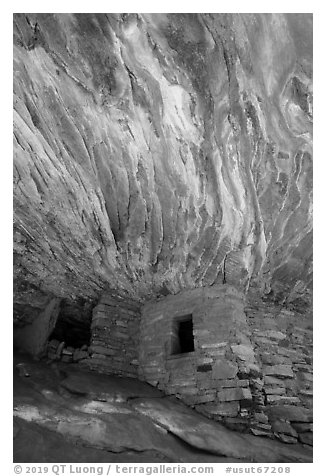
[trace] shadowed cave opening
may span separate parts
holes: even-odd
[[[83,302],[75,303],[70,303],[66,301],[61,303],[60,311],[54,329],[49,337],[49,341],[56,339],[61,342],[65,342],[66,345],[74,348],[79,348],[85,345],[89,345],[91,337],[91,329],[92,309],[88,304]]]
[[[38,357],[45,357],[59,359],[61,358],[61,352],[64,348],[68,348],[69,357],[73,355],[74,350],[82,349],[85,351],[89,346],[91,338],[91,332],[92,312],[94,304],[83,299],[73,301],[57,298],[51,298],[46,301],[42,309],[32,309],[31,314],[30,322],[24,325],[17,318],[17,324],[13,326],[14,348],[18,351],[24,351]],[[16,308],[16,312],[24,312],[24,308]],[[85,358],[87,355],[80,355],[79,358]],[[56,352],[59,348],[60,352]]]

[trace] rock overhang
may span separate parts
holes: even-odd
[[[15,302],[18,320],[30,321],[55,298],[96,302],[104,289],[143,302],[152,297],[225,282],[246,290],[251,286],[281,302],[294,305],[303,310],[309,305],[312,279],[312,16],[308,14],[156,14],[152,15],[84,14],[16,14],[14,18],[14,98]]]

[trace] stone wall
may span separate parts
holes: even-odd
[[[104,294],[99,303],[93,310],[91,329],[91,343],[88,350],[89,358],[81,362],[91,369],[104,373],[133,377],[137,376],[139,337],[140,313],[139,304],[125,298],[113,298]]]
[[[256,435],[277,438],[287,443],[301,442],[312,445],[312,333],[311,320],[279,306],[246,296],[230,285],[216,285],[192,290],[168,296],[146,304],[141,308],[139,304],[127,298],[112,298],[104,294],[93,312],[91,344],[88,349],[88,357],[81,359],[80,364],[101,372],[139,378],[163,390],[166,394],[175,395],[201,413],[238,431],[249,431]],[[185,343],[180,336],[181,328],[187,328]],[[189,329],[192,337],[189,342]]]
[[[256,428],[256,434],[272,436],[273,435],[288,443],[294,443],[298,440],[306,444],[312,444],[312,394],[313,375],[312,370],[313,342],[312,319],[284,308],[263,302],[255,301],[251,299],[246,307],[246,313],[251,332],[254,349],[262,371],[262,378],[257,380],[256,384],[262,396],[261,411],[268,416],[268,423]]]
[[[299,440],[308,444],[312,443],[312,424],[311,395],[312,375],[311,371],[312,331],[296,325],[294,313],[284,310],[268,309],[265,303],[245,305],[244,296],[231,286],[221,285],[188,291],[147,304],[143,307],[140,330],[139,377],[169,394],[174,394],[200,412],[237,430],[250,431],[255,434],[278,438],[289,443]],[[194,352],[174,353],[176,323],[185,316],[191,316],[193,322]],[[272,311],[273,317],[268,316]]]
[[[156,385],[167,393],[176,395],[184,401],[212,418],[232,423],[247,425],[249,411],[253,398],[250,388],[249,376],[258,374],[259,370],[250,339],[250,332],[244,311],[244,296],[231,286],[220,285],[183,292],[175,296],[169,296],[157,302],[147,304],[143,307],[140,334],[141,346],[139,356],[139,377],[154,385]],[[192,315],[193,322],[194,352],[172,355],[171,350],[175,321],[186,315]]]

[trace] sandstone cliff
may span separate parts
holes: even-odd
[[[54,298],[63,298],[66,303],[96,301],[104,289],[139,300],[201,286],[225,282],[247,290],[251,286],[261,293],[302,310],[310,303],[312,271],[312,15],[301,14],[15,14],[14,19],[14,181],[15,319],[28,322]]]

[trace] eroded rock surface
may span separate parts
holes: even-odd
[[[231,431],[197,413],[172,397],[165,397],[162,393],[146,384],[136,380],[100,375],[80,370],[76,364],[55,364],[50,367],[44,363],[34,361],[24,355],[16,355],[14,359],[14,462],[67,462],[71,461],[90,462],[204,462],[208,463],[229,462],[312,462],[312,449],[302,444],[287,445],[279,442]],[[19,373],[19,364],[25,366],[29,376]]]
[[[14,19],[14,110],[15,316],[17,321],[30,322],[55,299],[96,301],[104,289],[142,301],[151,296],[222,282],[233,283],[245,290],[251,284],[258,284],[261,291],[303,309],[310,302],[312,237],[312,15],[306,14],[15,14]]]

